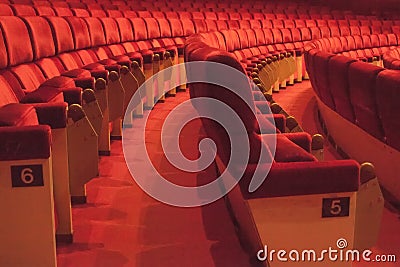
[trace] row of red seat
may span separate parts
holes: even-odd
[[[292,50],[301,49],[311,40],[320,38],[324,32],[324,28],[320,27],[315,35],[314,28],[274,29],[252,29],[224,30],[217,32],[210,32],[201,34],[208,40],[208,43],[214,47],[220,48],[233,53],[240,60],[259,54],[265,54],[271,51]],[[309,45],[324,49],[326,45],[335,44],[335,46],[330,46],[330,49],[343,50],[339,52],[360,53],[358,50],[363,50],[362,56],[379,56],[392,47],[398,45],[398,36],[395,34],[374,34],[369,31],[360,36],[360,32],[349,34],[342,34],[345,36],[341,36],[337,33],[336,37],[329,37],[318,40]],[[332,32],[332,27],[330,32],[328,28],[326,35]],[[344,28],[337,28],[342,30]]]
[[[58,49],[57,54],[63,52],[89,48],[93,46],[116,44],[123,42],[139,41],[133,47],[131,43],[128,50],[126,44],[117,46],[115,49],[107,50],[102,54],[98,53],[93,57],[84,57],[82,53],[78,55],[82,62],[78,62],[65,57],[61,60],[65,70],[47,70],[47,66],[41,68],[44,73],[40,74],[39,69],[30,67],[28,71],[19,72],[13,71],[24,89],[33,90],[39,87],[46,79],[70,69],[80,67],[86,64],[94,63],[94,61],[122,55],[128,52],[133,52],[145,49],[170,45],[183,44],[182,38],[195,32],[195,29],[189,30],[181,29],[182,25],[179,20],[131,19],[118,19],[114,20],[105,18],[100,20],[90,18],[86,19],[68,18],[69,26],[76,24],[86,25],[87,29],[81,28],[77,34],[84,36],[83,41],[74,45],[72,41],[64,43],[65,50],[59,48],[61,42],[54,46]],[[238,55],[241,60],[258,54],[264,54],[271,51],[301,48],[305,41],[311,40],[314,36],[310,35],[304,40],[300,38],[294,40],[292,32],[298,31],[286,31],[271,29],[257,30],[251,30],[227,31],[222,33],[220,40],[229,40],[229,42],[224,43],[217,43],[218,47],[226,46],[227,51],[234,52]],[[28,60],[30,53],[26,53],[24,61],[17,61],[10,60],[16,57],[12,53],[11,45],[8,44],[8,56],[4,58],[4,62],[3,66],[10,66],[28,61],[32,60],[33,58],[37,60],[43,57],[40,53],[44,48],[39,46],[32,48],[26,48],[26,51],[34,51],[37,55]],[[114,30],[114,39],[112,43],[100,42],[93,37],[95,31],[102,31],[107,28],[110,22],[114,24],[109,28]],[[42,54],[47,57],[56,55],[56,53],[47,51]],[[208,40],[218,40],[218,33],[213,33],[213,37]],[[63,35],[55,30],[56,38]],[[132,35],[128,37],[127,33],[135,31],[135,36]],[[160,40],[150,42],[146,39],[156,39],[161,38]],[[48,45],[52,38],[48,40],[41,38]],[[117,28],[123,26],[128,28],[122,29]],[[7,29],[11,25],[4,25]],[[68,48],[66,44],[72,44]],[[273,45],[269,49],[267,45]],[[91,34],[89,30],[94,30]],[[51,27],[56,28],[55,24]],[[23,24],[22,20],[19,24]],[[283,43],[291,43],[286,45]]]
[[[111,9],[115,9],[119,7],[127,7],[133,5],[137,8],[143,7],[147,10],[151,10],[157,6],[164,7],[172,6],[175,7],[192,8],[204,10],[217,8],[222,10],[224,9],[239,10],[244,9],[271,10],[275,10],[279,9],[282,13],[287,12],[294,12],[298,9],[303,10],[311,10],[312,13],[320,13],[318,12],[326,13],[331,11],[330,7],[312,4],[308,4],[304,2],[298,3],[290,2],[286,3],[282,2],[266,2],[252,3],[248,2],[244,3],[212,2],[204,2],[176,1],[172,2],[168,1],[156,1],[152,2],[142,1],[136,1],[133,3],[129,1],[113,1],[101,0],[97,1],[93,0],[79,1],[58,1],[36,0],[1,0],[0,3],[22,4],[40,6],[57,6],[83,8],[97,6],[108,7]],[[340,12],[339,10],[334,12]],[[350,11],[346,12],[350,14]]]
[[[323,51],[338,54],[342,54],[349,57],[356,58],[367,58],[370,62],[373,57],[377,57],[377,60],[381,58],[385,52],[399,45],[399,40],[398,40],[400,31],[393,31],[396,33],[388,34],[355,35],[336,37],[318,39],[309,44],[305,48],[307,51],[313,48],[317,48]]]
[[[317,49],[311,47],[305,51],[306,66],[309,73],[313,88],[323,103],[343,117],[379,140],[400,151],[400,140],[398,137],[398,130],[400,125],[398,120],[393,120],[393,114],[399,114],[399,109],[397,103],[398,95],[396,92],[400,79],[400,71],[389,70],[350,58],[332,53],[332,49],[325,49],[316,45]],[[389,50],[391,46],[398,46],[400,43],[397,36],[393,34],[376,36],[376,40],[390,41],[389,46],[380,47],[380,45],[371,50],[369,45],[359,48],[372,53],[382,53]],[[371,40],[375,38],[369,38],[364,38],[364,40]],[[340,44],[340,47],[347,48]],[[333,52],[338,53],[337,49]],[[379,45],[378,41],[375,45]]]
[[[392,49],[383,54],[383,63],[385,67],[386,68],[391,69],[400,70],[400,48],[395,48],[393,49]]]
[[[45,151],[46,146],[31,155],[27,153],[38,146],[24,145],[30,149],[19,149],[18,145],[32,141],[32,130],[25,128],[40,123],[50,125],[54,130],[67,128],[67,105],[63,103],[83,105],[98,101],[101,110],[92,118],[96,122],[101,115],[99,128],[96,123],[89,126],[86,122],[85,114],[79,106],[71,106],[68,111],[72,123],[68,131],[68,140],[64,140],[68,147],[64,155],[70,162],[61,156],[62,150],[57,146],[55,166],[61,166],[60,160],[69,166],[69,174],[54,172],[58,182],[67,179],[71,192],[62,185],[57,184],[55,195],[58,217],[61,221],[59,225],[62,234],[71,235],[70,206],[66,203],[71,196],[85,198],[84,184],[98,174],[98,161],[92,160],[93,154],[97,156],[98,149],[109,153],[109,146],[97,144],[97,136],[107,135],[104,143],[109,142],[108,124],[111,118],[111,98],[120,91],[133,91],[132,84],[122,82],[122,70],[129,73],[133,61],[146,65],[152,64],[153,54],[162,55],[165,48],[173,49],[170,55],[177,56],[176,44],[183,44],[183,34],[181,22],[176,21],[175,37],[171,38],[171,29],[167,21],[168,29],[163,30],[162,34],[170,38],[160,38],[162,33],[152,30],[160,28],[154,19],[147,24],[141,19],[82,18],[74,17],[30,17],[0,16],[0,81],[1,85],[0,114],[0,125],[12,127],[0,127],[2,139],[1,146],[5,147],[1,154],[3,160],[25,159]],[[116,103],[120,117],[124,111],[123,95],[122,101]],[[88,88],[95,90],[84,103],[82,99]],[[108,100],[105,87],[113,85],[114,90],[110,90]],[[105,105],[101,105],[98,96],[102,97]],[[122,88],[117,85],[121,83],[129,87]],[[39,128],[47,134],[48,129]],[[27,130],[25,135],[17,132]],[[31,103],[40,106],[34,109]],[[91,132],[80,132],[88,128]],[[77,166],[72,162],[80,161]],[[67,195],[65,200],[60,194]],[[78,178],[78,182],[70,177]],[[94,137],[96,142],[90,142]],[[153,51],[146,50],[154,47]],[[129,100],[130,96],[124,95]],[[50,105],[48,109],[43,108]],[[118,125],[114,125],[118,130]]]
[[[235,6],[233,7],[250,6],[260,6],[264,5],[297,7],[298,6],[310,5],[321,6],[321,5],[313,3],[310,1],[281,1],[277,2],[273,1],[250,1],[245,3],[238,1],[202,1],[201,3],[197,2],[190,2],[183,0],[181,1],[175,1],[178,3],[184,3],[184,5],[198,6],[201,7],[213,5],[224,7]],[[70,2],[95,3],[104,3],[120,5],[126,5],[130,3],[129,1],[125,0],[71,0]],[[2,0],[3,2],[7,2],[19,4],[28,4],[40,2],[44,0]],[[140,1],[140,0],[135,2],[140,4],[149,3],[146,1]],[[155,1],[152,3],[165,3],[168,1]],[[50,2],[62,2],[65,0],[53,0]]]
[[[94,55],[87,56],[84,52],[73,52],[81,60],[76,62],[76,58],[65,55],[56,59],[62,62],[61,67],[54,68],[48,61],[43,63],[39,62],[28,67],[26,65],[18,72],[14,66],[11,77],[17,76],[22,88],[32,92],[48,79],[61,74],[66,71],[112,57],[120,56],[127,53],[151,48],[182,44],[185,36],[193,34],[195,30],[184,30],[179,20],[133,19],[115,19],[106,18],[100,19],[90,18],[84,19],[71,17],[65,19],[69,23],[69,27],[64,21],[65,28],[63,30],[54,22],[65,20],[54,18],[50,19],[55,37],[48,33],[48,38],[40,38],[47,46],[39,46],[35,42],[33,48],[29,45],[23,49],[27,52],[22,60],[16,59],[18,55],[14,55],[13,44],[18,45],[18,43],[8,42],[7,53],[4,58],[2,67],[11,66],[28,62],[33,59],[37,60],[71,51],[88,48],[115,44],[112,48],[100,52],[97,49]],[[313,36],[309,34],[305,41],[300,38],[294,43],[292,32],[272,29],[229,30],[205,34],[209,42],[221,40],[222,42],[212,44],[234,53],[240,60],[274,51],[301,49],[306,41],[310,41]],[[12,20],[8,18],[3,26],[12,40],[19,40],[13,34],[15,27],[11,21],[17,21],[16,25],[23,25],[23,21],[16,18]],[[72,32],[82,37],[86,35],[81,41],[70,36],[68,41],[63,41],[56,39],[66,35],[62,32],[67,32],[72,28]],[[112,43],[104,38],[97,39],[95,33],[105,31],[109,34],[113,31]],[[56,41],[53,50],[45,50],[52,41],[54,37]],[[36,19],[45,23],[46,19],[38,17]],[[79,24],[87,26],[83,28],[76,28]],[[22,33],[29,31],[20,29]],[[302,32],[310,32],[307,28]],[[135,37],[131,33],[135,31]],[[145,41],[151,39],[153,41]],[[39,65],[40,69],[35,65]]]
[[[384,19],[400,19],[396,13],[390,12],[381,13],[380,9],[375,11],[370,10],[369,15],[354,15],[355,12],[348,10],[333,10],[327,6],[321,6],[317,5],[313,2],[307,3],[301,1],[297,3],[291,1],[287,2],[247,2],[243,3],[233,2],[224,2],[220,3],[212,2],[191,2],[187,1],[175,2],[161,1],[155,2],[137,1],[133,6],[131,2],[123,0],[119,1],[101,0],[97,0],[69,1],[69,3],[62,1],[32,0],[0,0],[0,3],[21,4],[37,6],[48,6],[81,8],[96,9],[103,9],[104,11],[113,10],[152,10],[169,11],[184,10],[192,12],[201,11],[228,12],[232,13],[236,12],[243,13],[249,12],[254,13],[276,13],[287,14],[289,18],[293,18],[293,15],[297,13],[300,18],[318,17],[332,14],[334,18],[345,19],[355,18],[360,19],[363,17],[373,19],[372,14]]]
[[[250,29],[270,28],[281,29],[304,28],[310,28],[312,39],[317,39],[322,37],[335,36],[358,35],[367,35],[373,33],[381,33],[398,32],[400,28],[400,21],[388,21],[348,20],[299,20],[301,19],[292,20],[288,19],[284,20],[253,19],[249,20],[233,20],[195,19],[185,18],[183,14],[175,12],[165,13],[161,13],[158,17],[157,13],[145,15],[140,17],[148,19],[155,15],[158,21],[166,20],[164,18],[180,20],[183,24],[184,30],[188,35],[195,32],[206,32],[218,30],[233,29]],[[57,13],[60,16],[70,16],[74,15],[80,17],[89,17],[89,14],[79,14],[68,9]],[[29,6],[22,6],[25,8],[15,12],[24,16],[32,16],[37,15],[32,8],[24,9]],[[297,35],[301,34],[306,36],[300,37],[306,40],[310,40],[307,33],[300,30],[290,30],[293,32],[300,32],[292,34],[296,40],[300,39]],[[11,15],[12,9],[2,9],[3,15]],[[51,12],[44,12],[39,15],[55,15]],[[98,17],[107,17],[102,14],[92,13]],[[136,16],[133,14],[129,14],[131,18]],[[116,18],[121,16],[112,16]],[[80,11],[86,12],[84,9]]]
[[[399,126],[399,97],[400,71],[382,68],[382,59],[376,55],[381,55],[389,52],[391,48],[398,50],[400,35],[388,34],[389,35],[354,36],[355,43],[350,43],[360,49],[347,52],[342,50],[348,48],[346,39],[317,40],[305,47],[305,60],[312,86],[317,96],[320,116],[324,128],[341,151],[353,158],[360,161],[369,161],[375,165],[380,184],[395,198],[399,198],[396,158],[399,154],[400,149]],[[371,44],[376,45],[381,43],[385,46],[371,48]],[[359,60],[355,59],[364,56],[369,58],[366,60]]]
[[[288,14],[280,13],[276,11],[264,12],[249,12],[249,10],[236,11],[232,12],[226,11],[215,12],[211,11],[195,11],[191,12],[187,11],[180,11],[172,10],[168,11],[146,10],[129,9],[125,8],[119,10],[97,7],[90,7],[84,8],[78,7],[74,7],[70,5],[62,6],[39,6],[16,4],[0,4],[1,10],[0,15],[52,15],[65,16],[72,15],[84,17],[90,16],[99,17],[103,17],[107,16],[112,17],[132,17],[179,18],[224,20],[259,19],[321,19],[325,20],[336,19],[350,19],[371,21],[371,19],[376,19],[376,16],[365,16],[355,15],[337,16],[330,14],[318,13],[314,15],[302,14],[304,15]]]

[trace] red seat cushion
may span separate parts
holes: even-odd
[[[51,87],[62,88],[66,88],[75,87],[75,83],[73,79],[68,77],[58,76],[48,80],[41,84],[41,87]]]
[[[62,75],[68,77],[72,78],[76,78],[91,77],[91,75],[90,71],[83,69],[75,69],[73,70],[72,70],[62,73]]]
[[[307,152],[302,148],[291,141],[286,137],[279,134],[275,136],[277,137],[276,142],[275,161],[278,162],[295,162],[312,161],[316,161],[316,158],[311,154]]]
[[[57,102],[64,102],[64,98],[62,93],[60,89],[59,88],[44,86],[34,91],[29,93],[20,100],[21,103],[38,103]],[[66,87],[69,88],[71,87]]]
[[[0,126],[26,126],[39,125],[38,120],[36,112],[33,106],[20,104],[16,103],[12,103],[4,106],[0,108]]]
[[[104,59],[97,62],[104,65],[112,65],[117,64],[117,61],[116,61],[112,59]],[[129,60],[129,58],[127,57],[122,56],[125,60]]]
[[[94,70],[103,70],[105,69],[103,64],[97,63],[90,63],[92,64],[88,64],[83,67],[87,70],[93,71]]]

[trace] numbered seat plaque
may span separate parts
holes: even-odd
[[[40,186],[44,186],[42,165],[38,164],[40,165],[29,165],[11,166],[11,171],[12,187],[27,187]]]
[[[330,217],[345,217],[349,216],[350,197],[342,197],[340,198],[324,198],[322,202],[322,216],[323,218]]]

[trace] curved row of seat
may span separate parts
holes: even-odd
[[[275,91],[280,88],[271,80],[268,80],[268,77],[274,77],[271,70],[267,71],[267,77],[261,78],[262,75],[253,75],[254,67],[254,63],[259,63],[253,59],[266,59],[270,58],[270,64],[274,53],[282,51],[287,51],[291,53],[291,56],[297,58],[297,65],[293,61],[290,73],[285,75],[280,73],[287,78],[294,73],[296,81],[300,81],[308,75],[304,71],[302,59],[302,50],[305,44],[309,46],[324,44],[323,40],[329,40],[336,41],[337,44],[346,43],[346,46],[338,46],[348,50],[342,53],[354,54],[358,57],[367,57],[372,60],[378,61],[383,53],[392,47],[398,45],[397,35],[393,34],[381,34],[357,35],[339,36],[321,39],[309,45],[307,43],[320,37],[312,34],[313,28],[303,28],[295,29],[252,29],[226,30],[203,33],[200,35],[205,38],[210,46],[222,49],[234,54],[236,58],[244,64],[250,75],[260,80],[267,92]],[[365,39],[365,46],[358,43],[358,41]],[[330,28],[318,27],[321,32]],[[274,89],[270,89],[273,85]]]
[[[1,74],[4,82],[4,88],[10,88],[14,91],[36,92],[38,88],[55,87],[64,89],[64,95],[76,86],[95,89],[93,82],[101,78],[108,82],[106,70],[113,71],[118,74],[121,66],[131,67],[129,61],[136,60],[139,64],[152,62],[150,55],[154,54],[149,49],[156,49],[171,46],[182,46],[185,37],[196,32],[195,26],[189,30],[184,28],[180,20],[173,19],[135,18],[130,19],[124,18],[113,19],[109,18],[84,18],[70,17],[66,18],[50,17],[27,17],[23,18],[13,17],[1,17],[0,22],[2,26],[3,46],[6,53],[2,55],[0,67],[4,69]],[[233,53],[241,60],[275,51],[301,49],[306,41],[319,36],[311,36],[312,29],[294,29],[277,29],[229,30],[205,34],[210,41],[217,41],[213,45],[220,47]],[[299,36],[300,32],[310,35],[303,40]],[[23,101],[24,94],[19,93],[18,101]],[[19,40],[31,40],[31,43],[23,42]],[[87,69],[75,72],[79,68]],[[172,48],[172,53],[178,48]],[[298,36],[294,41],[293,36]],[[129,57],[119,58],[125,55]]]
[[[376,60],[371,57],[378,57],[398,50],[400,34],[387,34],[389,35],[352,36],[358,42],[352,43],[352,51],[349,51],[348,38],[328,38],[314,41],[305,48],[305,56],[306,66],[314,90],[318,98],[321,117],[335,143],[348,155],[358,160],[368,160],[374,164],[379,175],[381,183],[393,198],[399,199],[399,184],[397,176],[398,168],[395,163],[400,154],[399,116],[400,112],[398,103],[399,99],[400,71],[384,69],[381,64],[367,64]],[[357,145],[350,137],[356,137],[363,144]],[[360,57],[369,57],[366,63],[356,59]],[[347,129],[345,133],[338,132],[338,127]],[[386,59],[385,67],[391,64]]]
[[[67,9],[66,8],[56,9],[49,8],[43,9],[35,9],[30,6],[11,6],[0,4],[0,15],[7,16],[37,16],[66,16],[89,17],[110,17],[114,18],[125,17],[137,17],[144,18],[192,20],[196,25],[208,25],[196,30],[198,32],[204,30],[210,31],[227,29],[248,28],[282,28],[325,27],[342,28],[343,34],[356,34],[359,32],[355,29],[349,29],[349,27],[363,27],[360,31],[367,34],[369,26],[371,32],[380,32],[391,31],[393,27],[396,28],[400,25],[400,21],[354,19],[348,20],[316,19],[272,19],[266,14],[259,13],[255,14],[242,14],[238,17],[233,16],[225,12],[218,13],[210,12],[200,12],[196,13],[182,12],[161,12],[157,11],[151,12],[150,11],[121,13],[106,12],[101,10]]]
[[[68,6],[36,6],[17,4],[7,4],[1,3],[1,15],[15,15],[19,16],[34,15],[51,15],[66,16],[71,15],[85,17],[90,16],[99,17],[103,17],[107,16],[112,17],[154,17],[159,18],[163,17],[174,18],[212,19],[228,20],[229,19],[235,20],[248,19],[302,19],[304,20],[311,19],[334,20],[332,19],[351,20],[360,20],[371,21],[371,19],[377,20],[377,17],[372,17],[357,15],[352,15],[340,16],[328,14],[322,14],[318,13],[314,15],[290,15],[274,12],[258,12],[246,10],[242,10],[238,12],[221,11],[217,12],[211,11],[195,11],[191,12],[187,11],[167,10],[156,11],[158,10],[129,10],[125,8],[120,10],[110,9],[104,9],[96,7],[80,8]]]
[[[26,51],[32,51],[32,53],[27,53],[23,59],[14,63],[6,61],[10,58],[15,58],[12,54],[4,57],[2,67],[9,67],[31,61],[33,59],[38,60],[44,57],[49,57],[73,50],[88,49],[92,47],[124,43],[124,45],[117,46],[110,50],[106,49],[103,53],[97,51],[94,57],[88,57],[79,52],[73,52],[79,55],[79,60],[84,60],[85,64],[81,62],[71,61],[68,57],[63,54],[61,61],[64,69],[55,71],[47,68],[50,66],[43,63],[36,63],[34,68],[23,66],[28,70],[23,72],[14,70],[10,77],[17,76],[22,88],[31,91],[39,87],[44,83],[46,78],[52,78],[54,74],[59,75],[65,71],[92,63],[97,60],[104,60],[110,57],[114,58],[127,53],[132,53],[146,49],[166,46],[171,45],[182,45],[184,36],[194,33],[189,31],[185,35],[180,26],[180,20],[131,19],[94,19],[66,18],[66,32],[71,26],[75,34],[86,34],[84,41],[70,40],[62,45],[56,44],[53,52],[42,52],[43,47],[26,48]],[[303,46],[305,41],[311,40],[311,35],[303,41],[298,37],[298,42],[291,43],[290,32],[299,33],[299,30],[294,31],[285,31],[288,35],[282,38],[282,30],[267,29],[261,30],[229,30],[218,33],[211,33],[209,40],[220,40],[223,42],[214,44],[220,47],[225,47],[228,51],[236,54],[240,60],[274,51],[299,49]],[[101,41],[95,39],[94,31],[101,31],[105,27],[118,30],[114,32],[114,39],[108,42],[104,39]],[[12,36],[11,23],[3,22],[5,29],[10,29],[7,35]],[[18,22],[18,18],[6,19],[3,21],[17,21],[16,25],[23,25],[23,20]],[[11,46],[15,43],[9,41],[7,49],[12,53],[14,48]],[[150,25],[154,25],[148,35],[139,35],[139,33],[146,33]],[[55,29],[56,39],[63,35],[61,29],[59,34]],[[175,37],[173,37],[170,26],[176,25],[174,29]],[[275,36],[274,40],[265,39],[265,36]],[[48,35],[49,40],[44,41],[47,43],[55,36]],[[83,25],[87,25],[83,28],[76,28],[76,25]],[[132,31],[135,31],[135,36],[126,34]],[[37,21],[45,21],[47,19],[37,18]],[[153,39],[151,43],[147,42],[146,39]],[[28,33],[31,29],[21,31]],[[162,34],[157,29],[163,29]],[[125,42],[135,42],[135,44],[129,43],[129,45]],[[34,50],[37,55],[32,55]],[[117,28],[122,26],[128,28]],[[225,40],[232,40],[226,43]],[[37,68],[38,64],[42,69]],[[90,31],[94,32],[90,36]],[[142,62],[139,56],[139,62]]]
[[[252,12],[273,13],[290,16],[288,17],[299,16],[302,18],[306,18],[312,16],[320,17],[323,16],[338,16],[339,19],[349,17],[347,18],[354,17],[353,12],[340,10],[331,10],[328,6],[308,5],[304,3],[296,5],[286,5],[282,3],[270,3],[266,2],[247,4],[234,3],[230,4],[225,2],[219,3],[202,3],[192,3],[184,1],[180,2],[167,2],[161,1],[157,3],[141,2],[129,3],[114,1],[111,3],[107,1],[80,2],[76,1],[24,1],[13,1],[3,0],[1,3],[36,6],[61,7],[66,7],[82,9],[122,10],[158,10],[162,11],[177,10],[192,12],[204,11],[227,12],[231,13],[240,12]],[[369,17],[359,15],[360,17]],[[372,16],[368,16],[371,18],[376,18]]]
[[[400,70],[400,48],[396,48],[392,49],[383,54],[383,63],[385,68],[391,69]]]
[[[316,40],[306,45],[305,50],[317,49],[331,53],[340,54],[353,58],[360,59],[366,58],[371,63],[375,57],[375,60],[380,60],[385,53],[390,50],[399,45],[399,32],[394,28],[394,33],[388,34],[360,34],[347,36],[324,38]]]
[[[214,46],[236,54],[239,61],[256,53],[261,54],[265,54],[269,51],[275,51],[301,49],[306,44],[306,48],[310,47],[323,49],[329,45],[329,49],[337,53],[342,53],[361,50],[365,51],[363,55],[368,51],[372,54],[379,56],[393,47],[398,45],[398,34],[375,34],[366,31],[367,35],[360,35],[360,27],[352,34],[342,31],[343,35],[338,34],[334,37],[323,38],[309,44],[307,42],[316,39],[323,34],[331,34],[336,28],[327,28],[319,27],[321,35],[314,34],[313,29],[302,28],[284,29],[253,29],[225,30],[205,33],[201,34]],[[256,48],[256,51],[249,51],[245,49]],[[265,47],[269,45],[275,45],[272,49]]]
[[[398,123],[391,117],[397,113],[386,109],[389,104],[387,100],[394,101],[392,92],[396,89],[388,87],[387,84],[397,85],[392,79],[396,80],[396,73],[400,76],[400,73],[387,70],[380,67],[369,64],[335,54],[343,53],[350,50],[339,40],[345,40],[349,38],[338,38],[333,40],[340,41],[333,46],[328,42],[320,40],[314,41],[311,45],[307,47],[305,53],[306,67],[310,74],[310,79],[315,92],[326,105],[351,122],[355,124],[376,138],[399,150],[400,146],[398,135]],[[387,51],[396,46],[400,45],[399,35],[392,34],[382,35],[374,36],[358,36],[359,42],[348,55],[357,57],[360,56],[371,56],[382,55]],[[370,43],[373,39],[380,42]]]
[[[110,25],[116,29],[114,39],[108,43],[109,45],[130,42],[136,42],[134,46],[128,47],[126,43],[121,51],[111,50],[104,54],[102,59],[108,56],[112,57],[119,56],[128,52],[134,52],[146,49],[171,45],[183,45],[184,37],[196,32],[209,31],[206,25],[199,26],[198,21],[185,20],[183,24],[181,20],[173,19],[160,19],[148,18],[142,19],[136,18],[132,19],[122,18],[113,19],[109,18],[103,18],[99,19],[93,18],[66,18],[67,21],[75,21],[78,23],[83,23],[84,28],[80,29],[86,35],[84,43],[73,45],[71,41],[69,46],[61,49],[54,54],[93,47],[107,45],[106,40],[99,41],[89,36],[93,29],[100,30]],[[351,26],[347,32],[345,27],[340,28],[342,31],[335,27],[321,27],[280,29],[256,29],[223,30],[219,32],[205,33],[219,47],[226,47],[227,50],[236,54],[242,60],[255,54],[264,54],[273,51],[290,50],[301,49],[306,42],[324,36],[330,36],[333,32],[338,36],[342,33],[345,35],[352,33],[351,28],[356,33],[360,33],[361,29],[366,34],[370,34],[370,28],[362,26]],[[394,35],[384,35],[380,34],[374,40],[379,40],[379,44],[374,44],[374,46],[390,46],[397,41]],[[23,85],[23,87],[32,90],[40,84],[30,85]],[[148,39],[158,39],[146,44],[142,44]],[[242,23],[242,27],[251,27],[251,24]],[[347,40],[352,40],[356,37],[347,36]],[[228,26],[224,22],[221,27],[223,29]],[[43,56],[40,55],[35,57],[36,60]],[[388,36],[390,39],[386,39],[381,36]],[[66,26],[67,32],[70,26]],[[45,53],[44,56],[52,56]],[[41,48],[34,48],[39,51]],[[140,58],[138,62],[143,62]],[[20,61],[19,64],[26,62]],[[38,18],[38,20],[46,21]],[[28,62],[32,59],[27,59]]]

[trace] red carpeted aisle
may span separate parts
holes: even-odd
[[[123,157],[121,141],[112,142],[112,153],[110,157],[102,157],[100,167],[100,177],[93,180],[87,185],[88,204],[73,207],[74,233],[74,243],[70,245],[60,245],[57,250],[58,256],[58,263],[60,267],[116,267],[129,266],[148,267],[191,266],[195,267],[216,266],[231,266],[244,267],[248,266],[247,255],[243,252],[237,239],[234,229],[222,200],[200,208],[185,208],[173,207],[159,202],[150,197],[141,190],[131,177]],[[211,167],[197,175],[185,175],[165,164],[165,157],[160,153],[161,149],[159,137],[163,119],[173,107],[189,98],[188,93],[178,93],[176,97],[167,99],[165,103],[157,105],[150,115],[147,125],[149,129],[146,142],[149,153],[153,161],[159,163],[158,170],[166,175],[167,179],[179,184],[189,185],[196,185],[197,180],[208,180],[215,176],[215,169]],[[197,152],[196,143],[200,125],[193,122],[189,127],[184,127],[184,141],[180,144]],[[133,131],[137,130],[144,119],[135,119]]]

